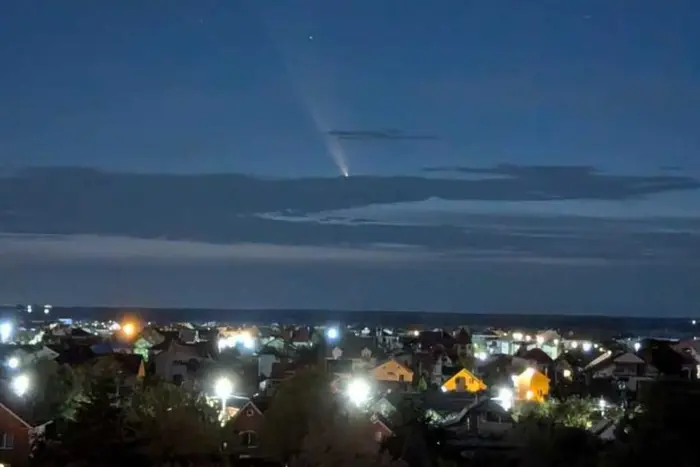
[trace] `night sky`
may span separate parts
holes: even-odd
[[[446,310],[471,312],[570,313],[657,316],[694,314],[700,301],[700,5],[697,0],[542,0],[442,1],[394,0],[203,0],[95,1],[7,0],[0,3],[0,249],[0,302],[211,307],[307,307]]]

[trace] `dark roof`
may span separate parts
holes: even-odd
[[[104,359],[111,359],[116,362],[124,373],[131,375],[137,375],[143,360],[142,356],[138,354],[132,354],[112,353],[112,354],[97,356],[94,360],[98,362]]]
[[[671,343],[660,341],[651,341],[648,346],[638,352],[637,355],[647,363],[652,365],[662,373],[668,375],[680,375],[683,366],[695,365],[696,363],[692,356],[675,350],[671,347]]]
[[[346,334],[338,342],[330,343],[326,346],[326,357],[331,359],[332,355],[333,349],[338,348],[342,351],[342,358],[351,359],[358,359],[362,358],[361,352],[366,348],[371,351],[371,356],[380,359],[384,357],[384,353],[378,348],[375,338],[369,337],[358,336],[351,334]]]
[[[327,367],[327,371],[330,373],[341,374],[352,373],[353,369],[353,361],[348,359],[340,359],[336,360],[334,359],[330,359],[326,361]]]
[[[90,337],[94,335],[85,330],[81,328],[71,328],[71,332],[70,333],[71,337]]]
[[[55,360],[58,364],[81,365],[95,357],[95,354],[88,345],[72,345],[67,348],[63,348],[55,346],[48,346],[53,350],[59,353]]]
[[[461,326],[457,332],[455,332],[455,342],[460,345],[467,345],[472,343],[472,338],[468,330]]]
[[[250,402],[255,405],[258,409],[259,410],[264,414],[269,407],[271,402],[271,398],[267,397],[254,397],[250,399]]]
[[[447,347],[451,347],[454,343],[454,338],[443,330],[438,331],[424,331],[420,333],[418,337],[418,341],[422,349],[429,349],[434,347],[440,345]]]
[[[551,357],[545,353],[542,349],[538,348],[534,348],[527,350],[520,355],[520,357],[525,359],[534,361],[539,364],[547,365],[552,363],[553,361]]]

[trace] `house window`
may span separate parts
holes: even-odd
[[[14,438],[13,434],[9,433],[3,433],[1,437],[0,438],[0,449],[3,450],[12,450],[14,447]]]
[[[251,408],[247,409],[245,413],[247,415],[245,416],[251,417],[255,414],[254,413],[253,409],[249,409]]]
[[[258,445],[258,437],[256,431],[247,430],[249,431],[244,431],[240,433],[240,437],[241,443],[244,446],[250,447],[254,447]]]
[[[404,382],[405,380],[405,376],[402,374],[401,373],[398,377],[399,382]]]

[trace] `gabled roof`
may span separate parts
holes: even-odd
[[[550,365],[553,361],[551,357],[545,353],[542,349],[536,347],[525,351],[522,353],[521,358],[532,361],[542,365]]]
[[[643,359],[631,352],[627,352],[613,358],[613,363],[628,364],[642,364],[646,362]]]
[[[353,369],[353,361],[345,359],[330,359],[326,361],[327,372],[337,374],[347,374],[352,373]]]
[[[513,416],[499,404],[491,399],[487,398],[488,399],[479,400],[463,408],[461,411],[450,414],[443,420],[442,425],[446,427],[460,424],[470,413],[476,413],[495,412],[504,419],[514,422]]]
[[[266,398],[258,398],[256,399],[250,399],[245,402],[240,408],[236,414],[235,418],[236,417],[250,409],[261,416],[264,416],[264,412],[266,411],[269,406],[270,400]]]
[[[391,363],[395,363],[401,369],[409,373],[413,374],[412,370],[402,363],[398,361],[393,358],[389,358],[389,359],[377,364],[374,369],[376,369]]]

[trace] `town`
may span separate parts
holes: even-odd
[[[284,464],[327,465],[345,456],[381,463],[480,465],[506,462],[510,465],[596,465],[633,451],[636,457],[652,427],[673,438],[672,428],[691,436],[683,421],[697,404],[700,341],[627,336],[579,335],[567,330],[478,328],[467,325],[443,329],[414,325],[398,328],[357,325],[241,325],[177,323],[159,325],[128,316],[120,321],[77,321],[53,318],[48,307],[34,319],[9,319],[0,324],[2,373],[0,465],[175,465]],[[677,456],[694,455],[694,444],[682,448],[669,446]],[[657,421],[673,416],[673,428]],[[671,413],[674,404],[681,404],[679,413]],[[657,424],[641,424],[646,416]]]

